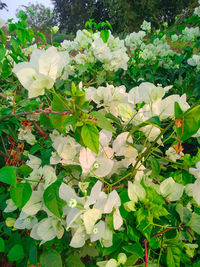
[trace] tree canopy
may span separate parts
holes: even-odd
[[[67,32],[75,32],[79,29],[84,27],[84,23],[90,18],[94,18],[96,22],[108,20],[110,21],[112,25],[115,32],[131,32],[137,30],[143,21],[144,20],[151,22],[153,26],[157,28],[164,22],[166,22],[170,25],[174,22],[174,18],[183,11],[188,8],[192,8],[197,5],[198,1],[196,0],[181,0],[177,1],[171,0],[89,0],[85,1],[81,0],[51,0],[54,5],[58,21],[60,24],[61,29]]]
[[[26,8],[25,13],[29,14],[28,15],[27,21],[29,25],[33,30],[37,32],[38,31],[42,32],[45,34],[49,34],[52,27],[56,25],[56,16],[55,11],[54,11],[50,8],[38,3],[35,4],[29,3]],[[19,12],[19,10],[17,10],[17,15]]]

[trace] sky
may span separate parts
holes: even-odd
[[[8,8],[8,11],[4,10],[6,9],[0,10],[0,18],[4,20],[5,21],[7,21],[7,19],[16,18],[15,14],[17,9],[21,6],[19,5],[28,5],[28,3],[37,3],[37,2],[46,6],[46,7],[50,7],[53,8],[53,6],[51,2],[51,0],[1,0],[2,2],[7,4]]]

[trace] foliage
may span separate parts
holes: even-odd
[[[87,29],[78,31],[75,38],[54,46],[48,44],[43,34],[33,31],[28,25],[26,12],[20,11],[18,15],[19,21],[15,23],[10,19],[8,27],[12,36],[8,44],[4,32],[0,29],[1,42],[0,83],[0,165],[0,208],[1,212],[0,239],[1,265],[12,264],[18,266],[73,266],[85,267],[98,266],[102,267],[133,266],[199,266],[200,226],[200,153],[199,144],[200,130],[199,101],[197,97],[199,93],[199,8],[183,25],[168,27],[152,32],[151,23],[144,21],[141,26],[141,31],[131,33],[122,40],[112,35],[112,27],[108,21],[96,23],[93,19],[86,22]],[[168,42],[188,42],[190,46],[184,47],[182,53],[178,53],[169,46]],[[50,31],[56,32],[59,28],[53,27]]]
[[[38,3],[34,4],[32,3],[30,3],[26,6],[24,6],[25,10],[24,12],[27,14],[27,22],[30,28],[31,27],[35,32],[39,31],[46,35],[49,35],[50,33],[50,29],[54,26],[56,25],[56,15],[54,11],[50,8]],[[20,10],[17,10],[17,15],[16,13],[17,17],[20,11]]]
[[[59,0],[52,0],[60,25],[60,28],[66,32],[71,32],[75,33],[78,29],[83,29],[85,21],[89,19],[94,18],[97,23],[108,20],[112,25],[115,32],[120,33],[124,32],[129,33],[138,30],[144,20],[150,21],[155,28],[161,27],[162,23],[166,22],[171,26],[174,22],[175,17],[185,11],[187,8],[193,10],[188,13],[192,14],[194,7],[198,5],[197,0],[182,0],[176,1],[170,0],[166,1],[154,0],[117,0],[94,0],[83,1]]]

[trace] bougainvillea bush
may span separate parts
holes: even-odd
[[[19,21],[15,23],[9,19],[8,26],[11,36],[8,43],[2,28],[0,32],[1,39],[0,50],[0,99],[0,161],[1,203],[0,242],[1,266],[39,266],[66,267],[166,266],[170,267],[187,266],[200,267],[200,160],[199,139],[200,135],[199,74],[200,63],[199,48],[199,7],[191,17],[181,25],[152,32],[150,23],[144,21],[140,32],[131,34],[122,40],[111,33],[112,27],[108,22],[97,24],[91,20],[86,23],[87,29],[79,30],[74,41],[65,40],[61,45],[55,43],[47,44],[44,36],[41,32],[34,33],[26,23],[27,16],[23,11],[19,12]],[[187,45],[179,52],[174,49],[174,42]],[[52,35],[58,30],[55,26],[52,30]]]

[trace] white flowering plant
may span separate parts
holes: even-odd
[[[158,61],[158,67],[168,62],[164,69],[169,77],[176,53],[169,48],[164,35],[152,38],[152,43],[145,43],[144,37],[151,32],[151,24],[145,21],[138,33],[132,33],[123,41],[111,34],[112,28],[108,22],[98,25],[91,21],[86,24],[90,29],[78,31],[74,41],[64,41],[61,46],[49,45],[41,33],[34,34],[28,27],[25,14],[21,11],[19,23],[9,23],[9,31],[13,34],[8,51],[4,34],[1,29],[0,62],[1,79],[0,106],[0,186],[1,194],[0,251],[3,255],[3,263],[8,262],[20,266],[87,266],[104,266],[108,267],[123,266],[199,266],[200,224],[200,152],[199,148],[200,124],[200,105],[198,99],[194,104],[191,98],[197,96],[194,88],[193,95],[173,91],[178,88],[166,78],[162,84],[154,81],[154,72],[149,76],[138,77],[136,69],[143,71],[149,64]],[[193,53],[187,59],[185,54],[184,63],[179,62],[179,67],[195,68],[196,57]],[[137,52],[142,57],[142,61],[136,56]],[[190,87],[196,87],[191,82]]]

